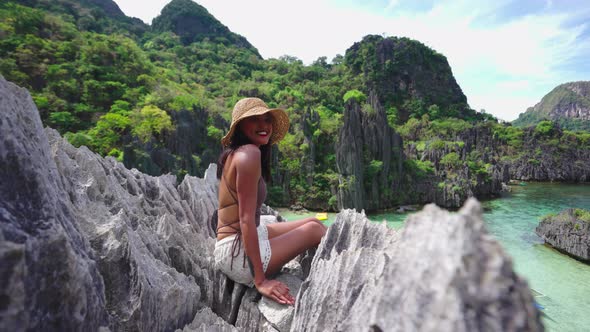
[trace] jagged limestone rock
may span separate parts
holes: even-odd
[[[187,325],[182,329],[177,329],[176,332],[237,332],[238,330],[232,325],[222,319],[210,310],[212,309],[206,307],[198,311],[194,318],[193,322]]]
[[[205,307],[228,307],[225,295],[230,298],[234,287],[223,274],[214,270],[211,263],[214,240],[207,232],[208,215],[216,206],[216,184],[209,176],[204,179],[188,178],[178,192],[174,176],[151,177],[134,170],[126,169],[112,158],[102,158],[84,147],[74,148],[51,129],[43,130],[38,112],[27,92],[1,79],[0,84],[1,108],[0,116],[1,210],[0,256],[5,297],[9,299],[6,306],[0,309],[3,329],[92,330],[102,326],[117,330],[166,331],[181,327],[192,321],[198,309]],[[216,293],[214,289],[227,289]]]
[[[192,320],[198,308],[211,302],[210,297],[212,293],[205,288],[212,278],[207,268],[210,260],[208,253],[213,241],[203,231],[199,232],[199,226],[195,211],[191,210],[187,201],[181,200],[176,188],[175,176],[150,177],[135,170],[128,170],[120,163],[111,158],[104,159],[84,147],[78,149],[72,146],[53,130],[48,128],[47,133],[65,192],[62,198],[72,202],[77,222],[98,257],[97,262],[105,283],[107,304],[115,329],[167,330],[171,327],[181,327]]]
[[[6,81],[0,75],[0,285],[0,329],[4,331],[43,330],[95,330],[109,325],[105,294],[105,286],[96,261],[96,257],[76,220],[75,209],[69,201],[42,127],[38,112],[30,96],[26,90]]]
[[[259,310],[269,323],[279,331],[289,331],[294,313],[294,306],[280,304],[268,299],[268,298],[263,297],[258,306]],[[302,281],[301,279],[296,276],[289,274],[282,274],[277,275],[276,279],[286,284],[293,296],[295,296],[299,291]]]
[[[480,204],[471,198],[458,213],[452,214],[430,204],[421,212],[408,217],[405,228],[397,232],[384,226],[370,223],[365,216],[349,210],[341,212],[323,240],[313,261],[310,275],[303,283],[296,306],[291,331],[359,330],[386,331],[542,331],[543,327],[527,283],[514,273],[511,262],[498,243],[485,230]]]
[[[545,217],[534,230],[544,241],[555,248],[568,254],[580,260],[590,263],[590,222],[584,220],[580,217],[576,216],[576,211],[585,211],[581,209],[567,209],[556,215]]]

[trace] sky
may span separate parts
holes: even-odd
[[[288,55],[297,57],[307,64],[323,56],[330,60],[369,34],[412,38],[446,56],[456,80],[466,96],[471,108],[488,112],[505,121],[512,121],[528,108],[533,106],[555,87],[566,82],[590,80],[590,1],[585,0],[334,0],[194,0],[235,33],[242,35],[254,46],[265,59]],[[170,0],[114,0],[126,15],[139,18],[149,24]]]

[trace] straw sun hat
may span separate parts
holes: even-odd
[[[245,98],[238,101],[234,107],[232,114],[232,120],[229,131],[222,139],[221,142],[224,147],[229,146],[233,137],[238,124],[243,119],[252,116],[261,115],[270,112],[272,116],[272,134],[269,141],[269,144],[274,144],[283,139],[289,128],[289,119],[285,111],[281,109],[269,109],[267,105],[260,98]]]

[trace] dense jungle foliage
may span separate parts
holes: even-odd
[[[465,164],[478,175],[487,176],[488,165],[475,155],[461,155],[448,146],[460,146],[459,133],[475,126],[488,126],[505,145],[506,154],[516,156],[522,144],[524,130],[500,123],[491,115],[470,109],[459,86],[444,89],[445,85],[456,85],[444,56],[413,40],[393,37],[368,36],[341,55],[329,60],[322,56],[308,66],[295,57],[286,55],[276,59],[262,59],[255,48],[242,37],[229,31],[203,8],[191,1],[173,0],[162,12],[151,27],[124,15],[110,0],[3,1],[0,5],[0,73],[7,79],[29,90],[45,124],[56,129],[76,146],[84,145],[104,156],[113,156],[127,165],[154,175],[170,172],[182,176],[188,173],[199,177],[220,151],[219,140],[228,129],[232,106],[243,96],[260,97],[272,107],[283,107],[288,113],[292,122],[291,130],[276,151],[278,165],[272,178],[278,180],[270,189],[270,203],[278,205],[303,204],[309,201],[325,201],[329,209],[336,209],[335,191],[339,186],[334,147],[346,101],[353,98],[363,105],[371,91],[379,93],[387,114],[388,124],[403,136],[404,144],[413,144],[421,151],[446,147],[450,151],[436,164],[421,157],[411,156],[405,163],[409,178],[424,176],[441,167],[451,170]],[[427,81],[409,80],[408,73],[419,78],[429,71],[440,72],[441,81],[429,87]],[[588,143],[588,133],[562,132],[571,141]],[[183,133],[198,132],[188,148],[181,148]],[[394,47],[397,53],[384,63],[379,60],[378,52],[390,52]],[[541,125],[535,130],[548,139],[557,139]],[[173,25],[182,17],[189,30]],[[315,148],[312,163],[308,161],[310,142]],[[366,170],[378,169],[379,161],[375,160]],[[201,26],[190,25],[196,21],[209,23]],[[312,110],[317,117],[307,115]],[[371,113],[369,105],[363,109]]]

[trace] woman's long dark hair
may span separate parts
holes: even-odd
[[[217,163],[217,178],[221,180],[221,178],[225,163],[229,155],[239,148],[240,146],[252,143],[241,131],[238,126],[234,132],[230,145],[224,149],[221,153]],[[261,170],[262,176],[267,183],[270,183],[271,179],[271,170],[270,168],[272,147],[270,143],[265,145],[260,146],[261,154]]]

